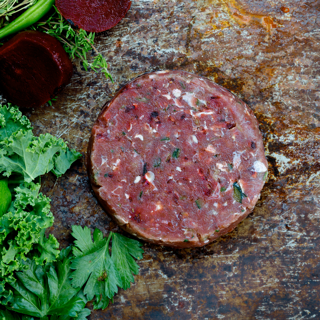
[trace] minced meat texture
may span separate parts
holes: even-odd
[[[102,112],[93,128],[89,149],[89,159],[88,168],[93,188],[102,205],[125,230],[141,238],[154,243],[176,247],[191,247],[202,246],[235,228],[253,209],[259,197],[267,172],[267,162],[265,157],[263,144],[257,121],[252,112],[245,104],[225,89],[202,77],[182,71],[163,71],[145,75],[128,84]]]
[[[42,32],[32,31],[26,31],[18,34],[0,48],[0,92],[5,96],[8,101],[25,108],[38,107],[44,104],[57,95],[70,81],[73,71],[72,63],[59,41],[53,37]]]
[[[62,15],[71,25],[85,30],[89,32],[101,32],[110,29],[119,23],[125,16],[131,6],[131,0],[59,0],[55,1],[57,8]]]

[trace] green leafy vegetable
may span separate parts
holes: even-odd
[[[221,187],[220,192],[225,192],[226,191],[226,187]]]
[[[76,57],[81,59],[83,67],[87,71],[89,66],[93,71],[97,72],[101,70],[107,78],[113,81],[111,75],[108,71],[108,66],[106,61],[102,54],[98,52],[94,46],[95,33],[89,33],[82,29],[75,29],[64,19],[55,6],[54,7],[54,11],[47,21],[38,22],[33,26],[33,30],[42,31],[58,39],[62,44],[65,50],[72,60]],[[91,64],[87,58],[87,53],[93,50],[95,50],[96,56]]]
[[[118,291],[118,287],[126,290],[130,287],[130,283],[135,281],[132,274],[138,274],[139,268],[134,259],[142,259],[143,251],[139,242],[111,232],[108,239],[104,238],[101,231],[96,228],[93,234],[93,242],[90,229],[86,227],[84,229],[79,226],[73,226],[73,235],[75,239],[75,248],[72,250],[76,258],[72,262],[71,268],[75,270],[71,275],[72,281],[72,285],[77,288],[84,286],[84,293],[89,301],[96,297],[93,303],[95,309],[104,309],[108,306],[109,302]],[[109,245],[112,238],[112,254],[109,253]]]
[[[22,261],[26,259],[27,255],[33,250],[33,257],[38,264],[42,264],[46,261],[54,261],[57,257],[59,253],[58,249],[59,245],[56,239],[51,234],[47,240],[44,234],[45,230],[53,225],[54,218],[50,210],[50,199],[40,193],[40,184],[26,183],[15,189],[15,199],[8,211],[0,219],[0,284],[9,281],[13,281],[13,272],[22,269],[23,265]]]
[[[70,268],[71,260],[70,255],[71,247],[61,251],[59,259],[56,263],[50,263],[43,266],[37,266],[35,262],[28,259],[25,263],[26,268],[24,271],[16,273],[18,280],[10,284],[13,295],[7,305],[8,309],[30,316],[43,319],[49,315],[55,316],[55,319],[68,319],[67,317],[74,317],[79,319],[79,313],[82,312],[82,318],[85,319],[85,314],[88,315],[88,310],[83,311],[87,301],[78,289],[72,287],[70,279]],[[64,317],[56,318],[61,315]]]
[[[2,180],[0,180],[0,217],[4,215],[7,211],[11,203],[12,199],[12,195],[8,186],[8,180],[6,179]]]
[[[15,107],[10,104],[6,105],[0,105],[0,142],[8,138],[14,133],[20,130],[32,130],[32,127],[30,122],[27,117],[23,116],[22,114],[17,107]]]
[[[11,106],[4,106],[0,108],[0,173],[7,177],[11,176],[13,173],[22,175],[26,182],[31,182],[39,176],[51,171],[58,177],[65,173],[72,163],[82,156],[81,154],[68,148],[66,143],[62,140],[47,134],[36,137],[33,134],[31,125],[27,118],[23,117],[17,107]]]
[[[65,173],[66,171],[74,161],[81,157],[81,154],[73,150],[68,149],[66,143],[61,139],[57,139],[49,134],[41,135],[37,137],[34,136],[31,130],[25,131],[21,130],[12,134],[11,137],[2,143],[2,148],[0,151],[0,171],[4,176],[8,177],[13,173],[21,174],[26,182],[31,182],[39,176],[51,171],[58,177]]]
[[[247,197],[242,191],[242,190],[240,186],[236,181],[233,185],[234,190],[234,194],[233,196],[236,201],[240,203],[242,203],[242,200],[246,197]]]
[[[54,218],[50,210],[50,199],[40,193],[40,185],[33,182],[36,178],[50,171],[59,176],[63,174],[80,155],[76,151],[68,149],[66,143],[48,134],[36,138],[32,132],[32,127],[28,119],[22,115],[18,108],[11,105],[0,106],[0,175],[6,176],[13,199],[10,205],[6,204],[7,210],[2,210],[0,217],[0,296],[6,296],[5,283],[14,281],[14,272],[22,270],[24,266],[23,261],[31,257],[35,263],[40,264],[56,260],[59,253],[58,249],[59,245],[56,239],[51,235],[47,238],[44,231],[53,225]],[[10,200],[8,196],[4,197],[1,191],[1,204]]]

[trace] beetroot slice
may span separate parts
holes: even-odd
[[[131,0],[56,0],[55,2],[58,9],[64,18],[68,20],[71,24],[76,26],[89,32],[101,32],[110,29],[119,23],[125,16],[131,6]]]
[[[54,97],[64,86],[68,84],[71,78],[73,69],[71,61],[60,43],[53,37],[44,33],[35,31],[26,31],[20,33],[13,38],[0,48],[0,91],[6,97],[8,101],[25,108],[38,107],[42,105]]]

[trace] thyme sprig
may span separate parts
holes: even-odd
[[[9,17],[16,13],[26,9],[31,6],[37,2],[37,0],[25,0],[21,1],[17,0],[0,0],[0,18],[5,17],[9,21]]]
[[[58,39],[62,44],[65,50],[71,59],[80,58],[83,66],[86,71],[90,68],[96,72],[101,72],[112,81],[112,77],[108,70],[108,66],[106,61],[102,54],[95,48],[94,43],[95,33],[89,33],[82,29],[75,29],[64,19],[55,6],[54,7],[54,13],[45,21],[41,21],[32,26],[32,30],[42,31]],[[93,50],[96,54],[93,62],[89,62],[87,58],[87,53]]]

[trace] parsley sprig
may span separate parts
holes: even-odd
[[[129,288],[134,279],[132,274],[138,274],[139,268],[134,259],[142,259],[143,251],[141,248],[141,243],[135,240],[129,239],[119,234],[114,233],[110,233],[108,238],[103,238],[102,232],[96,228],[93,234],[93,242],[90,229],[86,227],[84,229],[79,226],[73,226],[73,235],[75,239],[75,246],[73,250],[75,257],[72,263],[71,268],[75,270],[71,275],[73,287],[84,287],[84,293],[89,301],[95,298],[93,304],[95,309],[105,309],[118,291],[118,287],[125,290]],[[110,241],[112,238],[112,251],[110,256],[109,249]]]

